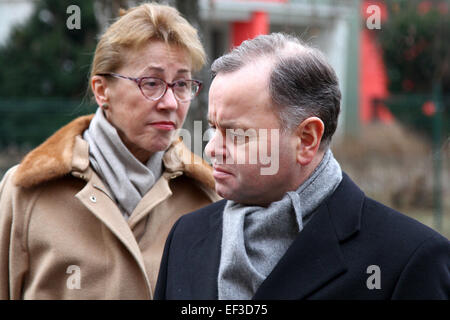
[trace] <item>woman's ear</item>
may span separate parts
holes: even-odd
[[[313,160],[319,149],[321,141],[324,131],[324,123],[320,118],[316,117],[309,117],[302,122],[298,127],[296,132],[298,140],[297,149],[297,162],[304,166],[309,164]]]
[[[91,87],[95,97],[95,99],[99,107],[100,106],[109,103],[108,91],[108,85],[106,79],[102,76],[101,76],[96,75],[92,77],[91,82]]]

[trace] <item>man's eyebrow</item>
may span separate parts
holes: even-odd
[[[222,121],[221,124],[222,127],[227,129],[227,128],[231,129],[236,128],[240,128],[243,126],[240,126],[237,122],[230,120],[232,121]]]
[[[220,121],[218,124],[218,126],[224,129],[240,129],[247,130],[248,128],[249,127],[239,122],[232,120],[226,120],[224,121]],[[211,125],[215,125],[215,122],[210,119],[208,119],[208,123]]]

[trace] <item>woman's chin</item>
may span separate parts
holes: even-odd
[[[146,148],[144,149],[151,153],[153,154],[154,153],[162,151],[166,151],[170,146],[171,144],[169,140],[167,143],[159,143],[156,145],[152,144],[154,145],[149,146]]]

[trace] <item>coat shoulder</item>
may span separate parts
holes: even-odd
[[[359,237],[370,239],[369,243],[375,246],[378,242],[387,243],[390,241],[393,243],[399,243],[412,246],[417,245],[431,237],[442,237],[439,233],[418,221],[392,208],[388,207],[377,201],[366,196],[352,180],[344,173],[342,182],[333,194],[326,202],[338,235],[339,240],[343,240],[352,235],[358,230]]]
[[[415,219],[408,216],[398,211],[388,207],[370,198],[366,197],[364,203],[362,221],[363,227],[370,232],[373,236],[377,236],[386,241],[398,242],[412,246],[416,246],[429,239],[438,238],[449,241],[436,231]]]
[[[435,230],[408,216],[393,209],[389,208],[374,200],[366,198],[362,220],[366,230],[366,240],[371,240],[372,261],[378,262],[383,274],[385,286],[391,294],[390,299],[448,299],[450,291],[450,241]],[[382,252],[376,249],[383,248]]]
[[[222,216],[223,209],[227,200],[224,199],[213,203],[200,209],[187,214],[181,217],[177,225],[177,233],[198,234],[202,234],[202,232],[206,232],[213,225],[220,225]]]
[[[15,180],[17,173],[20,168],[19,163],[9,169],[2,178],[0,182],[0,212],[5,212],[4,207],[5,203],[16,201],[16,205],[25,206],[25,203],[29,201],[30,199],[35,197],[41,192],[41,188],[34,186],[29,188],[25,188],[21,185],[17,185]],[[10,210],[14,209],[11,206]]]
[[[84,130],[88,128],[93,115],[88,115],[77,118],[61,128],[57,131],[39,146],[26,155],[20,164],[14,175],[14,183],[19,186],[27,188],[38,185],[43,182],[49,181],[63,176],[71,172],[72,166],[73,151],[77,136],[82,134]]]

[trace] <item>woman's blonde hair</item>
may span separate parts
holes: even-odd
[[[115,72],[123,66],[125,54],[123,53],[127,50],[139,49],[151,40],[161,40],[168,44],[181,46],[186,49],[191,61],[193,71],[197,71],[201,69],[205,63],[206,59],[206,55],[203,47],[201,43],[196,29],[184,18],[180,14],[176,9],[168,6],[154,3],[145,3],[133,8],[126,10],[121,9],[120,14],[121,17],[108,28],[101,37],[97,45],[92,64],[90,78],[99,73],[104,73]]]

